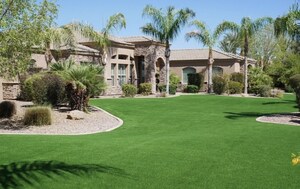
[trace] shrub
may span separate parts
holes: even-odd
[[[257,86],[258,91],[257,89],[257,91],[259,96],[264,97],[270,97],[271,95],[271,87],[268,85],[259,85],[261,86]]]
[[[50,107],[40,106],[36,106],[38,107],[34,107],[26,109],[24,119],[24,124],[27,125],[34,125],[38,126],[43,125],[51,125],[52,123],[52,119]]]
[[[134,97],[137,93],[137,87],[131,84],[125,84],[122,86],[122,90],[125,97]]]
[[[8,101],[4,101],[0,103],[0,118],[11,118],[15,113],[16,115],[16,106],[14,102]]]
[[[150,83],[142,83],[141,85],[140,83],[139,89],[139,93],[141,93],[143,95],[150,95],[152,92],[152,84]]]
[[[194,85],[198,87],[199,89],[200,90],[203,86],[204,82],[204,78],[203,74],[199,73],[195,73],[191,74],[188,74],[188,85]]]
[[[238,94],[242,93],[243,85],[241,83],[234,81],[229,81],[228,86],[228,90],[230,94]]]
[[[198,86],[194,85],[187,85],[186,90],[187,93],[198,93],[199,89]]]
[[[233,81],[238,82],[242,84],[244,83],[244,75],[241,73],[232,73],[230,76],[230,80]]]
[[[59,75],[52,73],[46,73],[40,77],[36,77],[32,82],[32,90],[33,88],[32,95],[32,99],[34,103],[39,104],[50,104],[54,106],[64,101],[65,97],[65,83],[63,79]]]
[[[179,82],[180,84],[180,79],[176,74],[172,73],[171,73],[169,77],[170,83],[170,85],[178,85]]]
[[[300,74],[295,74],[297,75],[292,76],[289,81],[290,86],[293,88],[296,94],[296,102],[298,105],[299,111],[300,109]]]
[[[272,78],[263,71],[262,68],[258,67],[253,68],[249,69],[249,83],[250,91],[255,92],[253,93],[257,94],[259,93],[258,89],[259,91],[260,86],[264,86],[266,85],[271,86],[272,84]]]
[[[23,99],[27,101],[32,101],[33,99],[33,95],[34,91],[33,87],[33,83],[35,80],[39,80],[40,79],[42,75],[40,74],[35,74],[25,80],[22,86],[22,89],[21,94]]]
[[[178,85],[170,84],[169,87],[169,94],[174,95],[176,94],[177,86]],[[161,93],[166,92],[166,85],[159,85],[158,88]]]
[[[223,77],[219,76],[215,76],[213,79],[213,89],[215,93],[219,95],[225,92],[226,86],[226,81]]]
[[[283,90],[278,89],[274,88],[276,89],[272,89],[271,92],[271,96],[274,97],[279,98],[283,98],[284,92]]]

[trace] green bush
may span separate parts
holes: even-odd
[[[224,93],[226,88],[226,81],[223,77],[219,76],[215,76],[214,78],[213,76],[213,89],[214,93],[219,95]]]
[[[268,85],[259,85],[261,86],[257,86],[257,94],[262,97],[270,97],[271,95],[271,90],[272,88]]]
[[[230,80],[233,81],[238,82],[242,84],[244,83],[244,75],[241,73],[232,73],[230,76]]]
[[[4,101],[0,103],[0,118],[11,118],[15,113],[16,115],[16,106],[14,102],[8,101]]]
[[[122,86],[122,90],[125,97],[134,97],[137,93],[137,87],[131,84],[125,84]]]
[[[300,74],[295,74],[297,75],[292,76],[289,81],[290,86],[292,87],[296,94],[296,102],[298,105],[299,111],[300,109]]]
[[[249,89],[250,87],[249,91],[254,93],[257,94],[260,92],[258,91],[261,87],[259,86],[267,86],[265,85],[271,86],[273,83],[272,78],[263,71],[262,68],[258,67],[253,68],[249,69]]]
[[[150,95],[152,92],[152,84],[150,83],[141,83],[139,87],[139,93],[143,95]]]
[[[32,95],[32,99],[35,104],[39,104],[41,105],[46,104],[50,104],[54,106],[58,104],[63,102],[65,98],[65,83],[61,76],[58,75],[53,73],[47,73],[39,77],[35,78],[32,83],[32,90],[33,88]]]
[[[187,85],[186,90],[187,93],[198,93],[199,89],[198,86],[194,85]]]
[[[188,85],[194,85],[198,87],[199,89],[199,90],[203,87],[204,81],[204,75],[200,73],[191,73],[189,74],[188,75]]]
[[[241,83],[234,81],[229,81],[228,86],[228,90],[230,94],[238,94],[242,93],[243,85]]]
[[[171,73],[169,77],[170,83],[170,85],[178,85],[179,82],[180,84],[180,79],[176,74],[172,73]]]
[[[51,111],[50,107],[40,106],[36,106],[38,107],[34,107],[26,109],[24,119],[24,125],[33,125],[37,126],[44,125],[51,125],[52,123],[52,118]]]
[[[170,84],[169,87],[169,94],[174,95],[176,94],[177,86],[178,85]],[[158,86],[159,91],[162,93],[166,92],[166,85],[161,84],[161,85]]]
[[[35,80],[39,80],[42,76],[41,74],[35,74],[31,76],[24,81],[22,88],[21,95],[24,100],[28,101],[32,101],[33,99],[33,95],[34,91],[33,87],[33,83]]]

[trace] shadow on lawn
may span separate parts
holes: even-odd
[[[262,105],[267,105],[282,104],[286,104],[295,105],[296,101],[294,100],[284,100],[280,101],[277,101],[273,102],[275,101],[267,102],[262,103]]]
[[[270,114],[255,112],[243,112],[239,113],[231,112],[224,112],[225,114],[229,114],[225,116],[226,118],[231,119],[246,118],[252,118],[250,117],[256,118],[260,116],[266,115],[270,115]]]
[[[0,165],[0,188],[5,188],[3,189],[12,188],[23,187],[25,184],[33,186],[40,181],[40,176],[44,176],[49,178],[54,179],[54,176],[59,176],[63,177],[67,175],[66,174],[78,176],[82,176],[89,175],[95,173],[100,173],[109,174],[117,176],[126,177],[128,176],[124,171],[118,168],[103,165],[91,164],[76,165],[74,164],[67,164],[63,162],[55,161],[36,161],[32,162],[16,162],[6,165]]]

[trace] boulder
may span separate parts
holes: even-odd
[[[81,120],[85,118],[85,113],[81,111],[77,110],[72,110],[74,111],[69,111],[71,112],[67,115],[67,119],[77,120]]]

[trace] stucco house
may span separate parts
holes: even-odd
[[[147,82],[152,84],[152,92],[156,93],[156,75],[159,75],[159,80],[161,84],[165,83],[166,68],[165,57],[165,44],[145,36],[125,37],[111,37],[109,46],[104,50],[98,47],[96,42],[92,41],[79,35],[75,46],[64,46],[57,49],[53,47],[51,51],[54,58],[51,62],[56,62],[60,60],[72,60],[79,64],[101,64],[104,68],[104,75],[107,85],[107,89],[103,95],[113,95],[122,93],[121,86],[126,83],[130,83],[137,86],[142,83]],[[181,50],[172,50],[170,60],[170,72],[179,76],[182,84],[187,84],[187,74],[191,73],[200,72],[205,75],[205,82],[207,82],[208,54],[208,49],[183,49]],[[229,74],[235,72],[243,72],[243,57],[236,55],[215,50],[213,50],[214,63],[213,64],[213,73]],[[9,99],[16,98],[19,91],[17,81],[10,84],[6,81],[0,81],[0,98]],[[32,55],[32,67],[39,69],[47,69],[47,64],[45,60],[44,52],[37,50]],[[255,60],[249,59],[249,66],[255,66]]]

